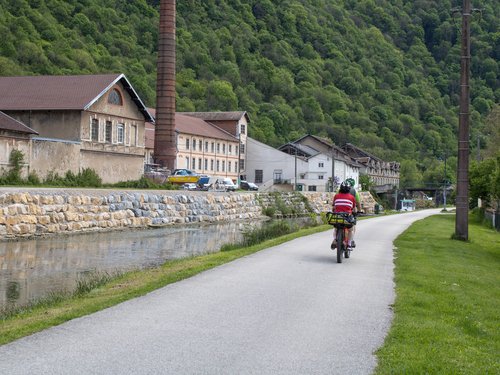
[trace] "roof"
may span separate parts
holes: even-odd
[[[312,147],[298,143],[292,142],[290,142],[286,144],[279,147],[278,150],[285,152],[292,155],[297,154],[297,156],[300,156],[308,158],[320,154],[320,151],[317,150]]]
[[[177,132],[187,134],[210,138],[226,140],[229,141],[238,142],[238,139],[229,133],[213,124],[196,116],[188,115],[184,112],[175,112],[175,128]],[[154,148],[154,132],[155,126],[151,123],[146,122],[145,137],[146,148]],[[147,108],[153,119],[156,114],[156,110],[153,108]]]
[[[377,157],[358,147],[350,143],[346,143],[342,148],[353,157],[358,160],[365,162],[369,161],[363,158],[370,158],[377,161],[382,162],[383,162],[383,160]]]
[[[33,134],[38,134],[36,131],[30,128],[19,121],[15,119],[0,111],[0,130],[7,130],[20,133]]]
[[[121,82],[147,121],[154,121],[141,100],[124,74],[103,74],[101,75],[47,76],[32,76],[0,77],[0,110],[86,110],[105,94],[116,82]]]
[[[239,121],[242,117],[246,117],[249,123],[249,118],[246,111],[233,111],[231,112],[179,112],[180,114],[188,116],[195,117],[202,119],[206,121]]]
[[[238,142],[238,138],[223,130],[207,121],[202,120],[202,119],[182,114],[176,112],[175,117],[175,125],[176,131],[182,133],[195,135]]]

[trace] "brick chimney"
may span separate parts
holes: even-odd
[[[176,61],[176,0],[160,0],[160,7],[159,34],[158,51],[157,74],[157,86],[156,91],[157,95],[156,112],[154,154],[155,162],[171,170],[176,168],[175,108],[176,106],[176,69],[175,65]]]

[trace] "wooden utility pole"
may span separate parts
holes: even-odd
[[[456,219],[455,238],[464,241],[468,241],[468,229],[469,193],[468,180],[469,158],[469,117],[470,89],[469,85],[470,67],[470,30],[471,8],[470,0],[463,0],[462,17],[461,61],[460,96],[459,130],[458,137],[458,157],[457,180],[456,213]]]

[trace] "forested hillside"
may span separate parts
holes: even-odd
[[[383,158],[403,161],[404,185],[443,180],[442,157],[447,154],[450,178],[455,164],[460,65],[460,17],[453,18],[450,10],[461,5],[462,0],[337,0],[178,0],[177,5],[177,108],[182,111],[246,110],[251,117],[250,136],[269,144],[276,146],[308,133],[329,137],[337,144],[351,142]],[[124,72],[148,106],[154,106],[158,10],[159,0],[0,0],[0,75],[53,74],[77,74],[111,72]],[[500,10],[497,0],[475,0],[473,6],[482,9],[472,20],[471,147],[486,148],[490,132],[499,131],[492,112],[499,102]]]

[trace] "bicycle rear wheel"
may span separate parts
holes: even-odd
[[[343,228],[337,228],[337,239],[337,263],[342,263],[342,259],[344,251],[344,233]]]

